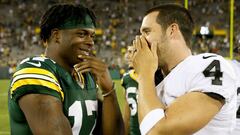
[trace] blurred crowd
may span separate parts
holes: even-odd
[[[130,45],[136,34],[139,34],[139,30],[144,12],[151,7],[159,3],[174,2],[184,5],[184,0],[125,0],[40,0],[0,0],[0,66],[9,66],[12,71],[15,68],[17,63],[22,59],[28,56],[44,54],[44,48],[39,38],[39,34],[40,30],[38,26],[41,15],[50,5],[61,2],[65,2],[82,3],[95,11],[97,18],[97,27],[95,45],[96,43],[95,50],[96,55],[100,56],[109,64],[110,68],[122,69],[121,72],[127,67],[124,58],[124,54],[126,50],[126,46]],[[209,27],[211,31],[218,30],[224,31],[218,35],[215,35],[211,37],[203,36],[198,36],[194,37],[193,42],[194,53],[205,52],[214,52],[222,55],[226,57],[229,56],[229,31],[230,23],[229,19],[230,17],[229,13],[230,9],[228,0],[189,0],[189,9],[191,12],[197,27],[196,28],[203,26]],[[240,44],[240,24],[240,14],[240,1],[235,1],[235,14],[234,37],[234,45]]]
[[[229,46],[230,48],[229,40],[230,30],[229,32],[230,26],[230,1],[228,0],[189,0],[189,10],[190,10],[196,25],[196,28],[200,28],[202,26],[209,27],[212,33],[211,34],[215,33],[214,34],[213,36],[209,38],[205,36],[201,36],[201,37],[196,36],[193,40],[193,47],[196,53],[206,52],[210,52],[217,53],[225,57],[229,57]],[[234,7],[234,42],[234,46],[239,46],[240,44],[240,15],[239,17],[240,9],[240,1],[235,0]]]

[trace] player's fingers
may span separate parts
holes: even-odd
[[[76,66],[79,73],[80,71],[81,73],[87,71],[92,73],[99,77],[100,77],[108,71],[107,68],[108,70],[108,66],[101,60],[95,57],[87,56],[81,56],[78,58],[83,59],[83,62],[80,63]]]
[[[137,35],[135,39],[136,43],[136,47],[137,51],[141,50],[142,46],[141,48],[141,44],[140,37]]]
[[[136,48],[136,40],[133,40],[132,43],[133,48],[137,49]]]
[[[74,67],[77,72],[83,72],[81,71],[87,68],[92,68],[90,69],[95,70],[99,72],[105,72],[107,68],[107,66],[105,65],[90,61],[85,61],[78,64],[78,65]]]
[[[87,68],[81,71],[83,72],[81,73],[90,72],[95,75],[98,76],[98,72],[97,72],[92,68]]]
[[[74,67],[74,69],[77,73],[78,72],[82,73],[83,70],[88,68],[92,68],[90,67],[86,64],[84,65],[80,65],[77,67],[78,66]]]
[[[90,62],[87,61],[83,61],[79,63],[74,65],[74,69],[79,69],[77,68],[84,66],[82,65],[86,66],[90,66],[91,65]]]
[[[135,48],[136,42],[136,40],[133,40],[132,43]]]
[[[98,67],[101,68],[106,68],[107,67],[105,63],[101,60],[94,57],[84,56],[79,56],[79,58],[80,58],[84,61],[77,64],[73,66],[76,67],[78,67],[82,65],[86,65],[86,64],[90,66],[96,66],[98,69]]]
[[[96,57],[92,56],[79,55],[78,58],[83,60],[83,62],[90,62],[91,64],[95,64],[99,66],[100,67],[104,66],[105,65],[106,65],[102,60]]]
[[[81,67],[75,69],[76,72],[83,73],[90,72],[98,76],[103,74],[104,73],[100,70],[93,67],[90,67],[86,65],[82,65]]]
[[[157,42],[153,42],[151,45],[151,51],[154,57],[157,57],[157,49],[158,43]]]
[[[78,58],[81,59],[94,60],[98,59],[97,58],[92,56],[82,55],[78,55]]]
[[[90,72],[94,75],[96,76],[100,76],[103,75],[92,68],[85,68],[87,69],[83,69],[80,73],[83,73]]]
[[[72,76],[77,79],[76,80],[76,81],[80,81],[79,80],[76,70],[74,71],[76,72],[72,72]]]
[[[133,55],[136,54],[137,51],[136,46],[136,40],[133,40],[132,47],[133,45]]]
[[[100,61],[90,61],[90,66],[96,69],[101,72],[105,72],[108,67],[104,62]]]
[[[78,73],[82,73],[91,72],[91,69],[89,68],[87,68],[82,70]]]
[[[146,49],[150,48],[148,46],[148,43],[146,39],[142,34],[140,37],[141,44],[142,46],[142,48]]]

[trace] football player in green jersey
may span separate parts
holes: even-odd
[[[108,66],[99,59],[91,55],[94,46],[95,22],[95,17],[92,11],[82,5],[64,4],[58,4],[51,7],[42,17],[40,25],[41,31],[40,36],[46,48],[45,56],[37,56],[24,59],[18,66],[11,81],[9,92],[9,101],[8,99],[9,108],[11,131],[11,135],[29,135],[33,134],[44,135],[80,135],[101,134],[108,135],[123,134],[124,130],[123,122],[112,80],[109,74]],[[103,95],[103,101],[98,101],[97,86],[101,88]]]
[[[136,80],[137,76],[133,68],[132,58],[135,50],[133,46],[128,46],[127,51],[125,55],[125,57],[128,63],[129,69],[130,70],[126,73],[124,75],[122,79],[122,86],[124,87],[125,91],[125,106],[124,117],[125,131],[125,135],[129,135],[127,134],[134,135],[140,135],[139,125],[138,121],[137,106],[137,93],[138,85]]]

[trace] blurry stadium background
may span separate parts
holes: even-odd
[[[146,10],[155,5],[162,3],[176,2],[183,5],[190,10],[196,25],[194,32],[193,45],[193,53],[212,52],[217,53],[228,59],[234,59],[236,58],[233,52],[233,47],[240,45],[240,0],[0,0],[0,135],[6,135],[10,134],[9,129],[9,124],[7,106],[7,90],[10,76],[11,76],[20,60],[28,56],[39,55],[44,52],[44,48],[39,38],[39,34],[40,30],[38,26],[41,15],[48,7],[55,3],[64,2],[81,3],[94,10],[97,17],[97,26],[95,45],[95,51],[96,55],[102,57],[104,61],[108,63],[110,71],[117,85],[117,90],[120,104],[122,109],[123,90],[120,83],[121,76],[127,68],[124,56],[127,47],[139,32],[141,21]]]

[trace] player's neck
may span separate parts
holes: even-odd
[[[164,74],[165,75],[169,74],[175,67],[189,56],[192,55],[191,50],[189,49],[185,49],[181,51],[178,51],[171,53],[169,57],[167,58],[166,63],[163,67],[162,69]]]
[[[53,60],[59,65],[63,68],[70,73],[72,72],[73,68],[68,65],[64,60],[64,59],[61,58],[57,53],[57,51],[50,51],[49,47],[48,49],[47,47],[45,51],[45,56]]]

